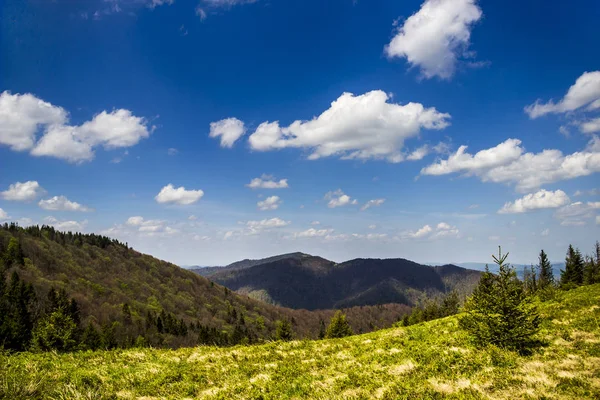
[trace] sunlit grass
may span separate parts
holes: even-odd
[[[335,399],[361,398],[402,399],[433,399],[440,398],[473,399],[489,398],[496,399],[557,399],[600,398],[600,284],[558,294],[556,298],[539,305],[545,320],[539,337],[547,344],[529,356],[520,356],[513,352],[491,347],[479,349],[472,346],[464,332],[458,329],[456,316],[404,328],[396,328],[334,340],[278,342],[257,346],[241,346],[230,348],[200,347],[175,350],[137,349],[59,354],[36,354],[0,355],[0,399],[192,399],[196,398],[235,399],[255,398],[269,399],[292,398]]]

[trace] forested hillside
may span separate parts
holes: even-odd
[[[290,321],[294,338],[316,337],[322,325],[331,318],[333,311],[313,312],[276,307],[236,293],[190,271],[133,250],[126,244],[98,235],[60,232],[49,226],[24,228],[6,224],[0,227],[0,336],[3,340],[0,346],[20,350],[30,347],[36,334],[50,336],[36,342],[39,347],[70,349],[78,347],[103,348],[151,345],[173,347],[203,343],[225,345],[266,340],[274,337],[278,320]],[[390,326],[410,309],[404,305],[390,304],[374,307],[357,307],[345,310],[351,325],[357,333]],[[61,332],[50,332],[49,326],[61,326]]]
[[[233,290],[270,303],[292,308],[324,309],[396,303],[414,306],[425,298],[438,297],[455,290],[462,295],[469,294],[477,283],[482,273],[451,265],[433,267],[402,259],[355,259],[338,264],[322,258],[300,253],[293,253],[261,260],[247,260],[221,268],[212,268],[206,272],[201,269],[195,271]]]

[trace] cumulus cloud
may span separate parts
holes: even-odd
[[[88,212],[93,211],[93,209],[75,202],[69,200],[64,196],[55,196],[51,198],[46,200],[40,200],[38,204],[42,209],[56,211],[71,211]]]
[[[462,146],[445,160],[440,160],[420,170],[422,175],[443,175],[457,173],[467,176],[476,176],[484,182],[507,183],[515,183],[518,191],[525,191],[537,188],[542,185],[589,175],[600,171],[600,139],[593,137],[586,148],[582,151],[564,156],[560,150],[544,150],[539,153],[526,153],[519,139],[510,139],[492,148],[480,151],[473,155],[466,152],[467,146]]]
[[[407,160],[412,161],[417,161],[422,159],[427,155],[429,154],[429,146],[428,148],[427,144],[416,149],[407,156]]]
[[[288,188],[288,179],[280,179],[278,182],[273,176],[264,174],[259,178],[252,179],[250,183],[246,185],[248,187],[252,189],[277,189]]]
[[[186,190],[183,186],[176,188],[171,184],[166,185],[168,186],[163,187],[155,198],[158,203],[165,204],[170,204],[189,205],[195,203],[203,197],[204,193],[202,190]]]
[[[328,208],[334,208],[339,207],[347,205],[355,205],[358,203],[356,199],[351,199],[351,197],[347,195],[340,189],[329,192],[325,194],[324,199],[328,201]]]
[[[282,202],[280,198],[277,196],[271,196],[262,201],[259,201],[257,204],[258,209],[262,211],[275,210],[280,206]]]
[[[560,208],[554,214],[555,218],[558,219],[563,226],[581,226],[586,225],[587,221],[593,219],[598,209],[600,209],[600,202],[575,202]]]
[[[406,236],[412,238],[421,238],[426,236],[430,234],[433,230],[430,225],[426,225],[414,232],[411,231],[407,232]]]
[[[0,209],[0,221],[3,221],[8,219],[11,217],[7,214],[8,213],[1,208]]]
[[[228,118],[219,121],[210,123],[210,130],[209,137],[214,138],[220,138],[220,143],[221,147],[232,148],[236,141],[245,134],[246,130],[244,123],[240,120],[236,118]]]
[[[59,220],[51,216],[44,218],[44,222],[48,225],[50,225],[61,231],[82,232],[84,231],[86,226],[88,222],[87,220],[82,221],[66,220]]]
[[[568,90],[565,96],[559,101],[555,103],[551,100],[545,103],[541,102],[539,99],[534,103],[525,107],[525,112],[533,119],[551,113],[563,113],[580,109],[586,106],[589,111],[600,107],[600,71],[593,71],[591,72],[584,72]]]
[[[301,148],[310,149],[311,154],[307,157],[311,160],[332,156],[339,156],[343,159],[385,159],[391,162],[399,162],[405,159],[402,150],[406,139],[417,136],[421,129],[429,129],[440,130],[446,128],[449,124],[450,115],[438,112],[435,108],[425,108],[421,103],[410,103],[402,105],[389,102],[390,96],[383,91],[375,90],[359,96],[349,93],[344,93],[335,101],[331,103],[331,107],[320,115],[308,121],[296,121],[286,127],[280,126],[279,122],[263,122],[248,139],[253,150],[264,151],[288,148]]]
[[[331,229],[321,229],[309,228],[307,230],[295,233],[294,237],[302,238],[323,237],[324,237],[330,234],[335,230]]]
[[[258,221],[253,220],[245,222],[247,227],[253,229],[267,229],[284,227],[290,224],[290,221],[285,221],[279,218],[275,217],[275,218],[260,220]]]
[[[10,201],[30,201],[34,200],[38,197],[46,193],[44,189],[41,187],[37,181],[29,181],[25,182],[19,182],[9,185],[9,189],[0,193],[0,198]]]
[[[364,204],[361,208],[361,211],[364,211],[372,207],[377,207],[381,205],[385,202],[385,199],[372,199],[374,200],[370,200]]]
[[[580,131],[584,133],[593,133],[600,132],[600,118],[595,118],[580,123],[579,126]]]
[[[563,190],[549,191],[543,189],[535,193],[528,194],[523,197],[512,202],[507,202],[497,213],[502,214],[523,213],[540,209],[557,208],[569,204],[570,200],[567,194]]]
[[[420,10],[409,17],[399,29],[391,41],[385,48],[386,55],[390,58],[405,58],[411,66],[418,67],[424,78],[431,78],[436,76],[442,79],[449,79],[454,74],[458,60],[471,57],[473,53],[468,51],[472,26],[482,17],[482,11],[476,4],[476,0],[426,0],[421,6]]]
[[[432,240],[451,237],[458,237],[460,231],[454,226],[452,226],[444,222],[441,222],[436,225],[435,229],[429,225],[425,225],[421,228],[416,231],[407,231],[401,234],[401,239],[427,239]]]
[[[94,158],[94,149],[99,146],[109,150],[136,145],[140,140],[149,136],[151,131],[147,125],[147,121],[143,118],[134,116],[128,109],[118,109],[111,112],[103,111],[81,125],[75,126],[68,124],[69,115],[67,111],[60,107],[53,105],[38,98],[31,94],[13,94],[5,90],[0,96],[0,145],[6,145],[14,151],[28,151],[35,156],[49,156],[59,158],[74,163],[88,161]],[[39,132],[43,132],[39,141],[37,136]]]

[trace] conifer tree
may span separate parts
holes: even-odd
[[[570,286],[574,286],[583,284],[584,276],[584,264],[582,256],[579,250],[572,247],[572,245],[569,245],[565,262],[565,271],[561,270],[561,286],[568,288]]]
[[[354,334],[351,328],[346,319],[346,315],[339,310],[334,314],[331,320],[329,325],[326,331],[325,338],[340,338],[352,335]]]
[[[291,322],[286,319],[282,320],[278,320],[276,324],[276,339],[279,340],[285,341],[289,341],[293,339],[293,335],[292,326]]]
[[[554,284],[554,277],[552,269],[552,266],[549,261],[546,253],[541,249],[539,256],[539,262],[538,266],[539,274],[538,285],[539,289],[543,289]]]
[[[535,343],[534,336],[539,329],[540,319],[537,310],[525,292],[523,283],[517,278],[514,268],[510,267],[506,262],[508,254],[503,255],[500,248],[498,257],[492,256],[495,263],[500,267],[497,275],[492,274],[487,267],[477,287],[467,301],[464,308],[466,314],[458,321],[461,327],[470,333],[475,343],[479,345],[493,344],[500,347],[523,351]]]

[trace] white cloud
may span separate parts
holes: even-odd
[[[523,213],[539,209],[557,208],[568,204],[570,200],[567,194],[563,190],[549,191],[543,189],[535,193],[528,194],[523,197],[512,202],[507,202],[497,213],[502,214]]]
[[[264,231],[268,231],[272,229],[276,229],[285,227],[291,224],[291,222],[283,220],[277,217],[274,218],[259,220],[250,220],[245,223],[246,229],[239,231],[232,231],[231,230],[232,234],[228,236],[237,235],[254,235],[259,234]]]
[[[198,218],[198,217],[194,215],[190,215],[188,218],[188,220],[192,221],[196,221]]]
[[[600,99],[600,71],[593,71],[591,72],[584,72],[568,90],[565,96],[557,103],[551,100],[546,103],[542,103],[539,99],[534,103],[525,107],[525,111],[530,118],[534,119],[549,113],[563,113],[576,110],[588,105],[588,110],[596,109],[599,105]]]
[[[126,222],[127,225],[134,226],[141,226],[144,221],[144,218],[140,216],[132,216],[134,217],[129,217],[127,221]]]
[[[320,225],[320,221],[313,221],[312,220],[311,225],[316,226],[316,225]]]
[[[89,212],[94,210],[76,202],[69,201],[65,196],[55,196],[51,198],[46,200],[40,200],[38,204],[42,209],[56,211],[70,211]]]
[[[195,203],[203,197],[204,193],[202,190],[187,190],[182,186],[178,188],[174,188],[173,184],[168,184],[167,186],[163,187],[159,193],[155,198],[158,203],[165,204],[170,204],[189,205]]]
[[[596,224],[599,225],[600,225],[600,215],[597,215],[596,218]]]
[[[498,241],[500,240],[500,236],[490,236],[489,235],[488,240],[493,241]]]
[[[414,232],[411,231],[407,232],[406,236],[412,238],[422,238],[430,234],[433,230],[430,225],[426,225]]]
[[[547,228],[545,229],[541,232],[541,236],[548,236],[550,234],[550,230],[551,229]]]
[[[0,193],[0,197],[5,200],[12,201],[30,201],[34,200],[38,197],[46,193],[44,189],[41,187],[37,181],[28,181],[23,183],[19,182],[9,185],[9,189]]]
[[[178,154],[180,152],[175,148],[170,148],[167,150],[167,154],[170,156],[174,156]]]
[[[228,118],[219,121],[210,123],[210,130],[209,137],[214,138],[220,138],[220,143],[221,147],[232,148],[234,144],[239,138],[245,134],[246,130],[243,122],[236,118]]]
[[[429,146],[425,145],[424,145],[416,149],[415,150],[407,156],[407,160],[413,161],[417,161],[422,159],[427,155],[429,154]]]
[[[525,153],[520,140],[516,139],[509,139],[493,148],[480,151],[474,155],[466,153],[467,146],[462,146],[445,160],[440,160],[420,170],[422,175],[444,175],[454,173],[460,173],[466,176],[477,176],[484,182],[507,183],[515,183],[518,191],[525,191],[537,188],[542,185],[593,174],[600,171],[600,140],[595,135],[590,141],[586,149],[566,156],[559,150],[544,150],[539,153]]]
[[[596,118],[594,119],[588,120],[580,123],[579,126],[580,131],[584,133],[591,133],[600,132],[600,118]]]
[[[20,94],[12,95],[9,91],[4,91],[0,96],[0,144],[6,145],[14,151],[22,151],[31,149],[34,145],[36,140],[36,135],[41,126],[46,126],[62,125],[67,121],[68,114],[65,110],[44,101],[30,94],[18,95]]]
[[[309,228],[307,230],[295,233],[294,237],[306,238],[304,237],[324,237],[330,234],[335,230],[331,229],[321,229]]]
[[[145,119],[132,115],[131,111],[123,109],[114,110],[109,113],[105,111],[95,115],[93,119],[78,126],[68,125],[68,113],[62,108],[43,101],[31,94],[15,94],[5,91],[0,96],[0,143],[8,146],[15,151],[28,151],[35,156],[51,156],[71,162],[81,162],[93,159],[95,147],[100,146],[109,149],[134,146],[142,139],[148,137],[150,133]],[[37,136],[40,131],[44,132],[38,141]]]
[[[51,216],[44,218],[45,223],[52,226],[61,231],[83,232],[88,222],[87,220],[82,221],[66,220],[61,221]]]
[[[195,8],[195,14],[199,17],[201,21],[203,21],[207,18],[207,14],[205,10],[199,5]]]
[[[0,209],[0,221],[3,221],[9,219],[10,217],[1,207]]]
[[[425,108],[421,103],[410,103],[403,105],[388,102],[390,96],[382,91],[376,90],[357,96],[350,93],[345,93],[332,103],[330,108],[310,121],[296,121],[286,127],[281,127],[279,122],[265,122],[259,125],[255,132],[249,137],[249,143],[254,150],[265,151],[291,147],[311,149],[311,153],[308,158],[312,160],[330,156],[339,156],[344,159],[386,159],[391,162],[400,162],[405,158],[401,151],[406,139],[417,136],[422,128],[439,130],[446,128],[449,124],[450,115],[438,112],[435,108]]]
[[[288,188],[288,179],[280,179],[279,181],[275,180],[272,176],[263,174],[260,178],[256,178],[252,179],[250,183],[246,185],[248,187],[252,189],[277,189]]]
[[[472,204],[467,208],[470,209],[475,209],[479,208],[479,204]]]
[[[372,230],[377,228],[377,225],[373,224],[372,224],[368,226],[369,229],[373,229]]]
[[[368,201],[361,207],[361,211],[364,211],[372,207],[377,207],[381,205],[385,202],[385,199],[374,199]]]
[[[600,209],[600,202],[575,202],[560,208],[554,213],[555,218],[559,220],[563,226],[581,226],[586,225],[587,221],[594,218],[597,210]]]
[[[441,222],[436,225],[435,229],[429,225],[425,225],[421,228],[416,231],[408,231],[401,234],[401,239],[426,239],[433,240],[437,239],[454,237],[458,237],[459,231],[456,227],[450,225],[445,222]]]
[[[351,197],[343,193],[342,189],[337,189],[339,190],[329,192],[325,194],[324,199],[328,201],[328,208],[334,208],[339,207],[347,205],[357,205],[357,199],[351,199]]]
[[[149,0],[148,5],[149,8],[153,9],[158,6],[165,5],[172,5],[174,2],[174,0]]]
[[[481,18],[483,12],[476,4],[476,0],[426,0],[421,6],[420,10],[409,17],[399,29],[391,41],[385,48],[386,55],[390,58],[398,57],[407,59],[408,63],[419,68],[424,78],[431,78],[437,76],[442,79],[449,79],[454,74],[458,60],[472,56],[472,52],[467,52],[470,44],[470,35],[473,24]]]
[[[574,194],[575,197],[584,196],[596,196],[600,195],[600,189],[595,188],[593,189],[587,190],[581,191],[583,190],[577,190]]]
[[[271,196],[262,201],[259,201],[257,204],[258,209],[262,211],[275,210],[280,206],[282,202],[280,198],[277,196]]]

